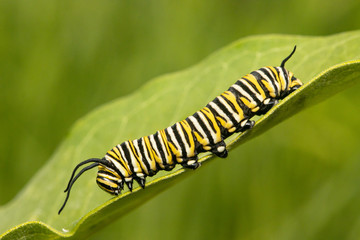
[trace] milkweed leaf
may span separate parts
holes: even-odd
[[[249,37],[233,43],[216,52],[198,64],[188,69],[156,78],[150,81],[133,94],[109,103],[91,112],[76,123],[67,137],[47,163],[12,201],[0,208],[0,235],[2,239],[59,239],[63,238],[80,239],[93,233],[114,220],[124,215],[188,175],[202,172],[201,168],[194,171],[178,167],[169,172],[162,171],[153,177],[147,179],[147,187],[143,190],[136,184],[132,193],[126,191],[120,196],[113,198],[98,188],[95,182],[96,170],[92,170],[82,176],[74,186],[68,204],[60,216],[56,214],[65,197],[63,191],[73,168],[80,161],[93,157],[102,157],[108,149],[123,141],[151,134],[192,114],[225,90],[239,78],[253,70],[269,65],[278,66],[283,58],[287,56],[295,44],[299,48],[286,67],[305,83],[305,86],[286,98],[265,115],[257,119],[255,127],[241,135],[235,135],[227,140],[228,146],[232,148],[262,133],[298,112],[323,100],[353,84],[358,83],[360,79],[360,31],[324,37],[312,37],[276,35]],[[208,154],[203,154],[200,159],[205,164],[213,157]]]

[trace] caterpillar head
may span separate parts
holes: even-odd
[[[291,57],[295,52],[296,50],[296,45],[290,55],[283,60],[280,66],[284,74],[284,77],[287,84],[286,83],[287,87],[284,91],[282,97],[284,97],[301,87],[303,84],[299,79],[295,77],[293,73],[285,69],[285,64]]]
[[[115,169],[107,167],[107,166],[100,164],[98,170],[96,181],[99,187],[105,191],[113,195],[119,195],[121,191],[123,188],[123,182],[122,178]]]

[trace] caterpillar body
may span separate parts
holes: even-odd
[[[250,120],[253,116],[265,114],[270,109],[289,94],[302,86],[302,82],[295,77],[293,73],[285,69],[285,63],[295,53],[296,45],[290,55],[284,59],[279,67],[264,67],[250,73],[238,80],[226,91],[209,103],[203,108],[185,119],[152,135],[133,140],[126,141],[114,147],[102,158],[92,158],[79,163],[74,169],[66,189],[66,198],[58,214],[63,210],[69,197],[70,191],[75,181],[87,170],[98,167],[96,182],[100,188],[113,195],[119,195],[125,183],[131,192],[133,185],[133,180],[137,181],[141,187],[145,187],[146,177],[155,175],[159,170],[172,170],[177,163],[186,168],[195,169],[199,167],[198,153],[209,151],[221,158],[225,158],[228,154],[224,140],[235,132],[242,132],[253,127],[254,121]],[[83,168],[75,175],[76,171],[82,166],[89,163],[93,163]]]

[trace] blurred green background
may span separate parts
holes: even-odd
[[[310,35],[326,35],[360,28],[360,2],[356,0],[345,0],[341,2],[320,0],[236,1],[135,1],[21,1],[1,0],[0,5],[0,159],[0,204],[5,204],[15,196],[51,155],[77,119],[102,104],[130,93],[155,76],[183,69],[196,63],[214,51],[242,37],[256,34],[279,33]],[[344,236],[355,240],[360,234],[360,198],[355,179],[346,179],[351,172],[360,169],[360,132],[359,85],[290,119],[258,138],[234,150],[226,160],[218,159],[183,181],[97,234],[92,239],[150,238],[157,239],[189,239],[222,238],[255,239],[267,237],[277,239],[290,237],[322,239],[337,239]],[[312,216],[312,212],[323,208],[327,210]],[[302,231],[305,236],[297,236]]]

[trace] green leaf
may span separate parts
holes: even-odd
[[[98,108],[77,122],[67,137],[49,161],[11,202],[0,208],[0,230],[2,239],[48,239],[67,238],[80,239],[91,234],[140,205],[188,175],[201,172],[201,168],[195,171],[184,170],[180,166],[169,172],[162,171],[147,180],[147,187],[143,190],[137,185],[132,193],[125,191],[121,196],[113,198],[98,188],[95,182],[96,170],[90,171],[83,175],[74,186],[67,205],[61,215],[56,214],[65,198],[63,191],[74,167],[79,162],[88,158],[103,156],[108,149],[123,141],[151,134],[192,114],[225,90],[240,77],[254,70],[267,65],[278,66],[283,58],[289,54],[294,45],[298,46],[297,52],[287,64],[287,68],[303,81],[306,85],[280,103],[264,116],[258,119],[254,128],[241,135],[234,135],[226,141],[231,148],[260,134],[301,110],[317,103],[359,81],[360,77],[360,50],[358,46],[360,39],[360,32],[351,32],[325,37],[312,37],[273,35],[244,38],[218,51],[197,65],[186,70],[154,79],[133,94]],[[201,160],[206,162],[212,156],[203,153]]]

